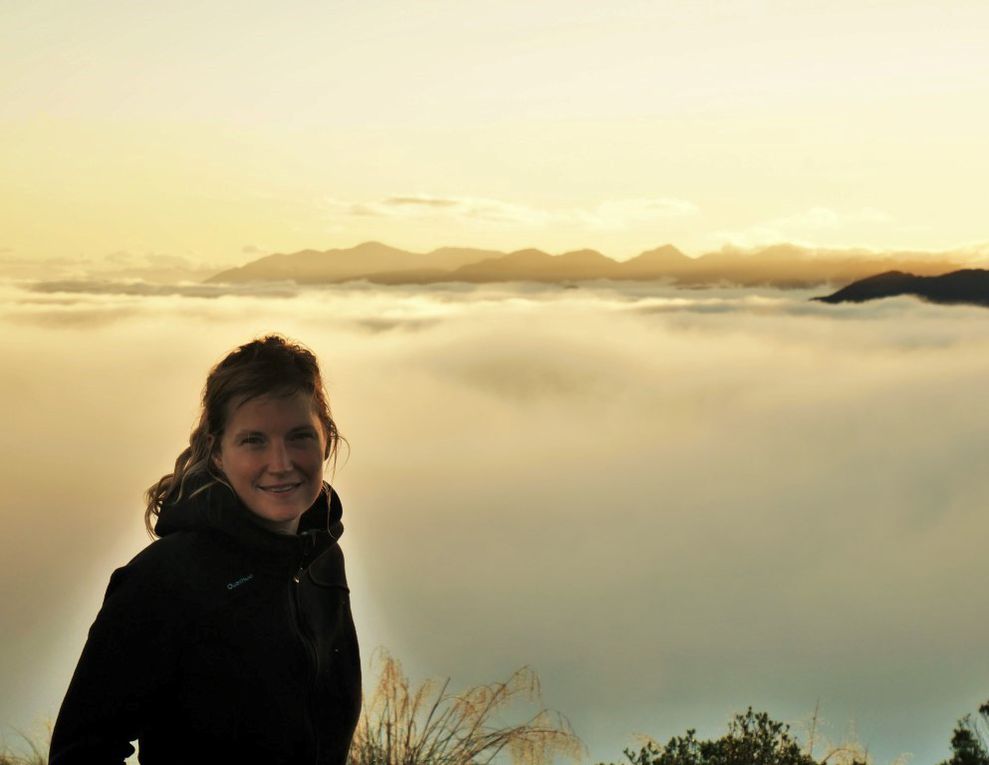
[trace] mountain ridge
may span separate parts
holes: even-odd
[[[726,248],[691,258],[670,243],[645,251],[625,261],[614,260],[593,249],[577,249],[554,255],[533,247],[508,252],[466,247],[441,247],[421,254],[369,240],[353,247],[271,254],[216,274],[205,281],[215,283],[238,283],[260,281],[293,281],[299,284],[327,284],[358,280],[384,284],[422,284],[459,281],[473,283],[524,281],[567,283],[600,279],[647,281],[664,280],[683,286],[726,284],[746,286],[809,287],[822,284],[849,284],[870,276],[896,270],[923,276],[934,276],[961,269],[964,265],[955,253],[921,253],[910,251],[876,253],[860,250],[814,250],[785,242],[745,252]]]

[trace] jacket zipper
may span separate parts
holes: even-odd
[[[313,641],[309,637],[307,628],[303,622],[300,592],[300,584],[304,571],[304,566],[300,566],[293,578],[292,588],[293,592],[292,602],[294,606],[294,614],[298,633],[302,642],[306,647],[314,672],[309,679],[308,698],[309,713],[308,720],[315,747],[315,755],[314,762],[319,764],[320,746],[319,734],[315,721],[315,689],[320,670],[319,652]]]

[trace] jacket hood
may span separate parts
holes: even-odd
[[[181,531],[201,529],[217,529],[253,546],[273,546],[296,540],[300,537],[328,537],[325,542],[334,542],[343,534],[342,504],[334,489],[324,481],[322,490],[314,503],[301,515],[296,535],[279,534],[264,528],[251,518],[250,513],[230,487],[211,476],[197,476],[188,478],[181,500],[163,505],[155,525],[155,534],[161,537]]]

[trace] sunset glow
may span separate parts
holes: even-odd
[[[336,420],[350,444],[331,478],[345,505],[343,547],[363,657],[383,645],[416,677],[452,677],[451,689],[491,682],[526,664],[541,675],[546,703],[569,716],[594,762],[616,762],[638,733],[664,739],[693,727],[709,737],[750,704],[796,726],[820,707],[835,741],[851,725],[877,765],[911,752],[917,765],[945,759],[954,722],[989,698],[984,656],[989,630],[987,475],[981,463],[989,429],[984,407],[989,354],[989,227],[985,187],[989,172],[989,3],[888,0],[574,3],[570,0],[243,3],[9,0],[0,6],[0,386],[7,406],[0,441],[0,680],[0,737],[53,720],[111,572],[144,547],[142,491],[169,469],[188,438],[207,370],[236,345],[278,331],[311,347],[322,363]],[[851,281],[867,281],[866,302],[812,302]]]
[[[693,255],[731,243],[745,247],[783,241],[838,247],[948,249],[987,242],[981,189],[989,171],[989,57],[983,39],[989,16],[985,3],[883,2],[689,4],[622,2],[600,10],[563,2],[482,4],[436,0],[426,3],[306,4],[289,13],[262,3],[249,3],[233,15],[220,3],[162,7],[121,3],[7,3],[2,11],[0,95],[0,201],[3,256],[25,258],[160,254],[227,266],[262,252],[350,246],[369,238],[420,251],[451,244],[511,250],[534,245],[552,251],[591,246],[619,260],[669,241]]]

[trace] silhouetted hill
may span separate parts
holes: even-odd
[[[724,249],[692,258],[669,243],[620,263],[590,248],[553,255],[537,249],[524,249],[509,253],[471,248],[440,248],[427,253],[413,253],[375,242],[366,242],[350,249],[312,250],[267,256],[209,278],[210,282],[292,281],[302,284],[330,283],[361,279],[384,284],[420,284],[456,281],[479,283],[511,281],[526,281],[568,283],[587,280],[666,280],[686,286],[718,285],[804,287],[826,284],[845,285],[880,272],[896,270],[921,275],[942,274],[962,267],[947,253],[937,255],[910,252],[876,253],[859,250],[811,250],[787,243],[750,251]]]
[[[830,295],[812,298],[817,301],[830,303],[859,302],[902,295],[912,295],[931,302],[951,304],[960,303],[989,306],[989,269],[962,269],[938,276],[919,276],[899,271],[890,271],[857,281]]]
[[[580,250],[554,256],[536,249],[527,249],[461,267],[450,273],[446,280],[477,282],[504,281],[563,281],[620,278],[621,265],[598,252],[591,250]]]
[[[434,272],[441,275],[468,263],[475,262],[501,253],[489,250],[445,247],[424,254],[405,251],[376,242],[366,242],[352,248],[321,251],[305,250],[290,254],[273,254],[212,276],[208,281],[231,283],[258,281],[277,281],[290,280],[302,284],[331,283],[363,278],[378,272]]]
[[[960,263],[951,259],[948,254],[934,256],[925,253],[899,252],[877,254],[865,251],[812,250],[789,244],[780,244],[749,252],[726,250],[709,253],[698,258],[694,267],[677,278],[680,283],[698,285],[718,282],[746,286],[768,286],[802,288],[823,284],[843,285],[884,271],[899,270],[925,275],[941,274],[961,267]]]
[[[621,264],[624,274],[635,277],[644,276],[651,279],[653,274],[662,274],[666,276],[675,276],[689,272],[697,261],[687,256],[674,246],[667,244],[653,250],[644,252]]]

